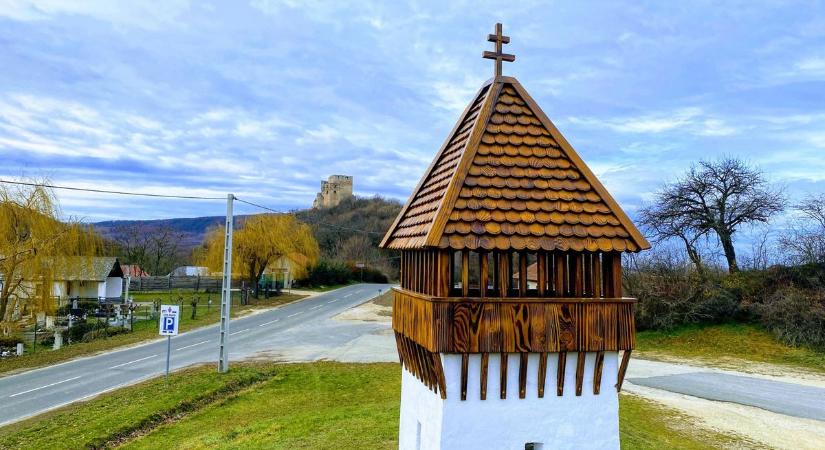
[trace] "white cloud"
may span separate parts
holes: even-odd
[[[19,21],[28,21],[49,20],[59,16],[86,16],[120,25],[125,25],[143,28],[154,29],[162,25],[170,25],[175,24],[178,17],[190,8],[189,0],[165,0],[161,1],[139,0],[120,1],[106,0],[0,0],[0,15]]]

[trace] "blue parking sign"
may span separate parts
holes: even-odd
[[[163,336],[173,336],[178,335],[179,315],[179,305],[162,305],[160,312],[160,324],[159,334]]]

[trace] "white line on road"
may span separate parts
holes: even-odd
[[[14,397],[46,388],[71,381],[81,378],[81,376],[77,376],[72,378],[57,382],[53,383],[43,386],[35,388],[25,391],[9,395],[10,398]]]
[[[210,340],[206,340],[193,344],[189,345],[178,348],[175,350],[182,350],[190,348],[210,342],[208,341]]]
[[[344,298],[347,298],[352,296],[353,294],[351,293],[349,294],[344,296]]]
[[[265,326],[279,321],[281,319],[274,319],[274,320],[258,325],[259,327],[263,327]]]
[[[287,318],[295,317],[296,316],[302,314],[302,312],[300,312],[287,316]]]
[[[243,329],[245,330],[241,330],[231,333],[230,332],[230,337],[231,336],[242,333],[250,330],[248,329]]]
[[[315,310],[320,308],[324,305],[322,304],[320,305],[315,306],[311,308],[309,309],[311,310]]]
[[[138,362],[146,360],[152,358],[156,357],[158,355],[152,355],[150,356],[131,361],[113,366],[108,369],[113,369],[121,367]]]
[[[331,300],[327,303],[332,303],[338,301],[337,297],[336,299]]]

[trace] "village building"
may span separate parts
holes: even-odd
[[[502,44],[510,43],[497,23],[496,32],[487,38],[497,46],[494,52],[484,52],[484,57],[495,60],[495,74],[476,93],[381,243],[380,247],[401,250],[400,288],[394,288],[392,322],[402,369],[399,447],[404,450],[457,449],[619,449],[618,396],[635,342],[634,299],[622,297],[622,252],[637,252],[651,247],[609,193],[517,79],[501,75],[501,63],[516,58],[502,52]],[[527,268],[535,266],[534,283]]]
[[[168,275],[171,277],[189,277],[208,276],[210,272],[209,268],[204,266],[180,266],[172,270],[173,271]]]
[[[313,208],[326,208],[335,206],[339,204],[344,200],[353,197],[353,177],[345,175],[330,175],[327,181],[321,181],[320,192],[318,192],[313,203]]]
[[[123,289],[123,271],[116,257],[78,257],[61,258],[56,264],[53,281],[52,296],[58,298],[62,304],[68,299],[80,298],[85,299],[120,299]]]

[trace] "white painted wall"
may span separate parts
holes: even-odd
[[[499,399],[499,379],[500,359],[497,354],[490,354],[488,370],[487,400],[480,400],[480,355],[471,355],[469,364],[467,401],[460,400],[460,372],[461,356],[456,354],[441,354],[447,386],[448,399],[443,400],[405,370],[402,377],[402,397],[399,448],[416,450],[416,423],[421,422],[421,450],[442,449],[502,449],[523,450],[526,442],[542,443],[545,449],[619,449],[618,410],[618,395],[615,389],[618,370],[618,352],[606,352],[604,362],[600,395],[593,395],[593,376],[596,353],[588,353],[585,362],[585,373],[582,396],[575,396],[575,373],[577,353],[568,354],[565,375],[565,388],[563,397],[556,396],[557,354],[549,354],[544,398],[537,398],[538,354],[530,354],[528,362],[527,397],[520,400],[518,393],[519,354],[511,354],[508,359],[507,399]]]
[[[107,277],[104,287],[104,297],[120,297],[122,293],[123,283],[123,279],[119,277]]]

